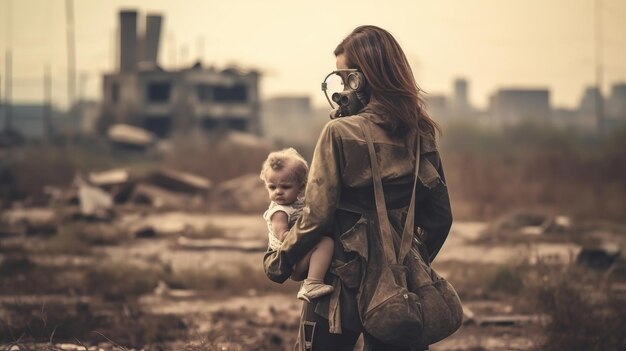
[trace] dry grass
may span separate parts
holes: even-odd
[[[164,280],[171,286],[177,288],[198,290],[205,294],[212,296],[234,296],[244,294],[253,290],[258,293],[280,292],[287,293],[292,292],[295,294],[298,288],[298,283],[290,281],[283,284],[278,284],[274,283],[267,278],[260,267],[253,267],[247,264],[243,264],[225,267],[216,267],[210,270],[189,269],[178,272],[172,275],[166,276]]]
[[[120,262],[110,262],[97,267],[93,268],[86,277],[85,285],[89,288],[91,294],[101,296],[108,300],[115,301],[134,301],[138,296],[152,292],[156,286],[162,274],[161,272],[153,269],[146,269]]]
[[[60,350],[53,344],[58,343],[66,343],[95,345],[103,341],[111,344],[110,350],[125,350],[131,348],[141,348],[151,344],[161,344],[165,342],[177,340],[186,336],[187,325],[179,317],[170,315],[146,315],[136,306],[132,304],[110,304],[97,306],[93,303],[81,302],[72,304],[51,303],[47,304],[3,303],[0,308],[7,317],[7,323],[0,324],[0,343],[12,343],[21,346],[20,350]]]
[[[535,285],[536,293],[534,300],[536,311],[547,314],[549,318],[544,328],[544,337],[540,350],[570,350],[574,351],[601,350],[626,350],[626,340],[623,334],[626,329],[626,302],[624,298],[610,293],[602,275],[577,266],[572,266],[556,274],[547,274],[542,276],[541,284]]]
[[[457,218],[491,218],[516,210],[548,211],[565,213],[580,218],[622,220],[626,209],[626,165],[626,129],[616,130],[604,140],[591,139],[566,130],[557,130],[549,127],[527,124],[498,133],[481,130],[469,125],[452,125],[448,127],[442,141],[443,158],[454,211]]]
[[[48,267],[39,265],[34,262],[25,254],[21,254],[8,256],[0,263],[0,294],[5,295],[53,294],[72,294],[78,292],[83,285],[83,279],[84,273],[79,272],[74,268],[69,267],[62,270],[54,267]]]

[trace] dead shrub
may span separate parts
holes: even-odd
[[[57,186],[69,184],[73,178],[76,169],[75,164],[64,148],[52,146],[48,148],[37,145],[31,145],[20,149],[16,149],[9,160],[11,162],[12,184],[3,184],[3,186],[12,187],[15,189],[13,195],[30,196],[41,194],[43,189],[44,185],[53,185]]]
[[[0,294],[11,295],[69,294],[74,294],[84,290],[84,273],[78,268],[65,268],[59,271],[58,267],[51,267],[39,265],[26,256],[18,255],[20,256],[10,256],[4,259],[0,265]]]
[[[537,288],[535,298],[535,304],[537,312],[545,314],[549,317],[544,327],[543,343],[539,346],[541,350],[621,350],[626,349],[626,340],[623,333],[626,328],[626,305],[623,298],[610,293],[600,274],[579,267],[573,266],[557,274],[545,275],[542,283]]]
[[[157,284],[160,278],[160,272],[153,270],[140,268],[129,264],[113,262],[104,264],[91,270],[86,278],[86,285],[93,294],[101,296],[110,301],[131,301],[135,299],[139,296],[153,291]]]
[[[518,269],[513,267],[505,266],[500,266],[490,278],[487,284],[489,290],[493,291],[506,293],[514,295],[518,294],[522,291],[524,287],[522,277]]]

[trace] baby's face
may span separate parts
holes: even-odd
[[[266,182],[265,184],[269,194],[270,200],[280,205],[288,205],[296,201],[301,189],[301,184],[297,182],[292,172],[286,166],[284,168],[278,171],[271,169],[266,173]]]

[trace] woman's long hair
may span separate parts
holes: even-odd
[[[364,25],[356,28],[338,45],[334,52],[335,56],[345,55],[348,67],[359,69],[365,76],[368,86],[370,101],[365,109],[384,116],[389,122],[390,131],[395,135],[403,135],[409,130],[425,133],[437,131],[441,132],[439,126],[427,113],[422,95],[422,90],[418,87],[407,59],[401,47],[391,34],[382,28],[370,25]]]

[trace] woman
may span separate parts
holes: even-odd
[[[366,123],[370,127],[382,178],[386,205],[389,210],[407,208],[412,195],[416,157],[416,134],[420,135],[421,158],[416,193],[415,225],[421,228],[424,256],[434,259],[446,238],[452,222],[449,200],[443,172],[435,141],[435,131],[440,129],[425,111],[424,102],[407,60],[400,46],[390,33],[376,26],[359,26],[345,38],[334,51],[338,70],[353,69],[363,74],[366,84],[364,106],[356,115],[334,119],[326,125],[319,138],[312,161],[306,191],[305,205],[302,216],[291,229],[278,250],[268,251],[264,258],[264,267],[269,278],[281,283],[291,275],[293,264],[297,262],[328,233],[332,233],[335,245],[331,270],[326,274],[325,282],[335,287],[334,293],[305,305],[300,324],[299,346],[301,350],[352,350],[360,333],[364,334],[365,350],[407,350],[385,345],[363,331],[356,304],[356,295],[359,289],[357,273],[344,268],[356,259],[355,247],[359,242],[346,243],[344,233],[348,233],[360,217],[358,213],[375,209],[374,195],[368,150],[363,127]]]

